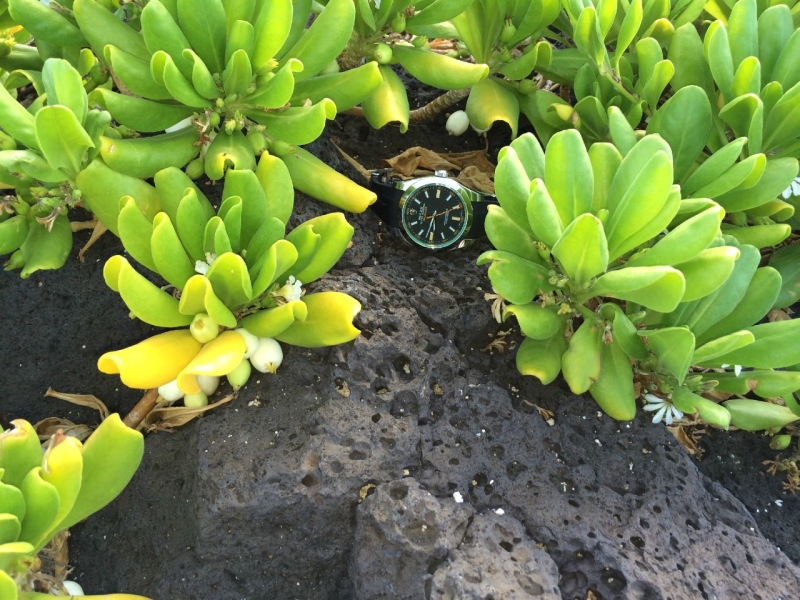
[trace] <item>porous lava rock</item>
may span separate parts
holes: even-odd
[[[351,293],[364,305],[356,323],[364,334],[352,343],[329,349],[309,350],[289,347],[278,375],[257,375],[240,393],[237,400],[173,434],[156,433],[148,438],[146,460],[130,487],[116,503],[76,530],[73,547],[77,578],[92,590],[128,590],[159,598],[353,598],[420,598],[452,589],[453,573],[481,572],[488,578],[505,571],[491,545],[472,546],[461,524],[453,524],[454,493],[462,496],[460,523],[471,511],[486,516],[499,509],[520,525],[508,543],[527,557],[531,548],[541,548],[558,568],[557,587],[562,598],[586,598],[587,591],[605,599],[800,598],[800,570],[760,534],[752,517],[728,491],[701,475],[692,461],[663,426],[653,426],[644,416],[624,425],[601,415],[592,401],[518,375],[510,349],[520,341],[512,332],[505,336],[505,353],[482,351],[496,333],[511,327],[492,322],[482,269],[474,264],[477,248],[461,254],[422,256],[390,240],[378,245],[366,266],[334,271],[318,285]],[[398,484],[425,495],[416,507],[439,507],[428,517],[436,541],[421,545],[397,513]],[[523,565],[503,589],[522,598],[533,588],[554,595],[549,577],[537,581]],[[552,410],[555,425],[550,426],[538,409]],[[112,530],[117,541],[102,539]]]

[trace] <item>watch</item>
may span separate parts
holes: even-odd
[[[446,171],[435,171],[434,176],[402,180],[391,176],[391,169],[381,169],[372,172],[370,187],[378,197],[372,208],[389,228],[414,245],[433,250],[458,248],[465,247],[484,235],[484,225],[489,205],[498,204],[495,196],[474,190],[449,177]]]

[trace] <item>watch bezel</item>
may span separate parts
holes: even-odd
[[[466,243],[465,237],[471,229],[473,222],[473,201],[478,193],[451,179],[437,176],[429,176],[406,181],[399,182],[398,187],[403,190],[399,203],[400,229],[405,237],[414,245],[431,250],[443,250],[460,247]],[[419,240],[411,234],[406,223],[405,204],[412,195],[424,188],[438,186],[452,190],[460,200],[464,208],[465,219],[462,227],[455,237],[445,243],[433,244],[428,244]]]

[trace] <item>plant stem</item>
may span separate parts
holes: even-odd
[[[457,90],[450,90],[444,94],[438,97],[426,105],[410,112],[409,117],[409,122],[416,122],[432,118],[458,102],[469,95],[471,88],[466,88]]]
[[[124,424],[133,429],[137,429],[142,422],[155,406],[159,397],[158,389],[154,388],[146,391],[140,400],[123,419]]]

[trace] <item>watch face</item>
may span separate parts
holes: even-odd
[[[457,243],[466,231],[469,219],[467,203],[454,189],[442,183],[430,183],[410,191],[401,205],[402,227],[413,242],[427,248],[435,249],[448,247]]]

